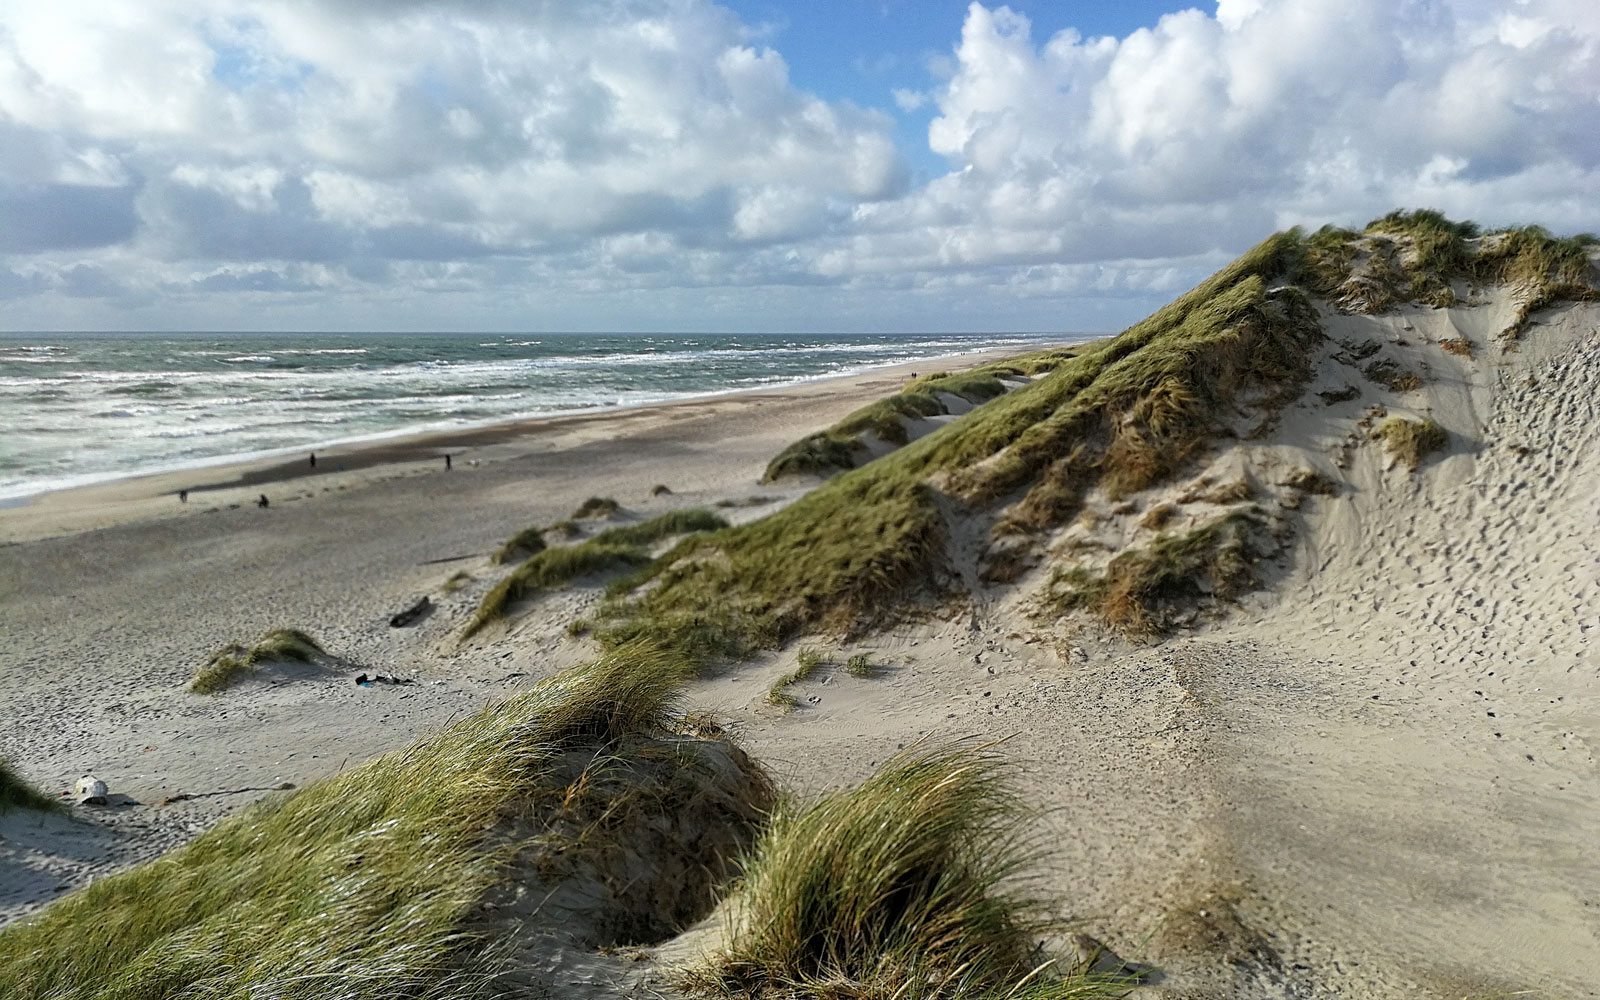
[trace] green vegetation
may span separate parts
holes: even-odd
[[[1063,361],[1048,374],[867,465],[836,476],[777,513],[748,524],[687,539],[614,591],[600,639],[613,644],[645,636],[667,644],[688,641],[699,660],[777,645],[803,629],[822,627],[850,633],[901,609],[906,601],[936,588],[946,534],[944,505],[952,499],[976,511],[1019,497],[1004,516],[1027,530],[1070,520],[1085,489],[1098,484],[1113,493],[1130,493],[1170,475],[1206,446],[1242,388],[1270,388],[1274,401],[1293,398],[1309,374],[1308,350],[1322,337],[1308,301],[1294,289],[1268,290],[1268,280],[1284,273],[1298,251],[1292,234],[1272,237],[1185,296],[1120,336]]]
[[[461,589],[474,578],[469,572],[462,570],[454,573],[439,587],[443,593],[453,593]]]
[[[670,536],[716,530],[729,527],[726,520],[704,508],[688,508],[669,512],[637,524],[609,528],[590,539],[594,544],[643,546],[653,544]]]
[[[608,518],[620,510],[620,505],[615,499],[607,497],[590,497],[581,504],[572,514],[572,519]]]
[[[963,743],[945,747],[916,746],[897,755],[858,788],[827,795],[808,805],[783,801],[744,866],[744,877],[729,908],[726,948],[683,973],[681,986],[704,997],[869,997],[917,1000],[1018,997],[1059,1000],[1116,994],[1112,982],[1058,973],[1038,954],[1037,935],[1048,926],[1026,894],[1026,870],[1036,855],[1018,835],[1024,813],[997,752]]]
[[[754,495],[737,500],[729,499],[716,501],[715,506],[719,508],[752,507],[761,506],[778,501],[780,497],[761,495]]]
[[[1415,421],[1392,417],[1383,421],[1373,432],[1374,436],[1383,440],[1391,457],[1411,471],[1415,471],[1427,455],[1444,448],[1448,440],[1447,432],[1431,418]]]
[[[19,775],[6,760],[0,757],[0,816],[16,809],[26,809],[50,812],[61,812],[62,808],[58,801],[43,794]]]
[[[1251,567],[1269,548],[1254,538],[1263,526],[1262,516],[1255,508],[1226,514],[1183,535],[1161,534],[1146,547],[1125,550],[1114,558],[1099,577],[1081,566],[1057,572],[1048,601],[1056,611],[1091,610],[1112,625],[1132,633],[1160,633],[1170,626],[1169,610],[1187,608],[1206,600],[1230,600],[1256,585]]]
[[[750,841],[759,815],[772,804],[771,785],[749,759],[723,743],[699,743],[676,734],[673,701],[683,661],[659,650],[633,647],[556,677],[415,744],[285,796],[275,796],[249,807],[162,859],[95,882],[30,919],[0,931],[0,995],[16,1000],[75,997],[162,1000],[173,997],[375,1000],[485,1000],[495,994],[491,977],[513,952],[525,913],[484,908],[521,882],[541,901],[575,880],[592,901],[562,923],[583,922],[593,946],[665,936],[709,912],[717,877]],[[637,844],[649,841],[662,853],[641,867]],[[638,911],[651,898],[671,909]]]
[[[551,524],[545,531],[561,533],[563,537],[570,540],[579,537],[582,533],[582,528],[574,519],[565,519]]]
[[[464,635],[470,636],[491,622],[503,617],[514,603],[563,585],[574,579],[642,565],[649,561],[649,555],[637,546],[622,544],[603,544],[591,539],[578,545],[548,548],[528,559],[486,593]]]
[[[490,622],[504,616],[513,603],[564,585],[573,579],[645,565],[651,560],[646,547],[670,536],[728,527],[726,521],[706,509],[692,508],[670,512],[637,524],[609,528],[580,544],[540,549],[486,594],[464,635],[471,636]]]
[[[872,676],[875,669],[867,653],[857,653],[848,658],[845,665],[847,673],[853,677],[864,678]]]
[[[546,546],[543,536],[545,529],[540,527],[529,527],[510,538],[495,551],[491,561],[496,564],[505,564],[524,560],[544,550]]]
[[[252,648],[234,643],[214,653],[208,662],[194,673],[186,687],[189,692],[200,694],[217,694],[255,673],[266,663],[313,663],[325,651],[310,635],[297,629],[289,628],[269,631]]]
[[[954,395],[978,406],[1008,391],[1001,379],[1031,377],[1053,370],[1084,350],[1083,346],[1031,352],[957,373],[933,373],[912,379],[900,392],[857,409],[831,427],[793,443],[770,462],[762,482],[772,482],[784,476],[796,474],[827,475],[854,467],[856,456],[866,449],[862,436],[870,431],[882,440],[898,445],[906,445],[908,437],[904,421],[950,413],[948,407],[938,394]]]
[[[1539,225],[1483,233],[1475,223],[1451,221],[1435,210],[1394,211],[1368,224],[1361,235],[1329,226],[1301,240],[1301,258],[1293,276],[1310,290],[1353,312],[1380,313],[1401,302],[1418,302],[1438,308],[1459,304],[1454,284],[1509,286],[1518,297],[1518,313],[1501,337],[1514,340],[1524,331],[1533,313],[1563,301],[1593,301],[1599,298],[1588,253],[1599,241],[1589,233],[1560,239]]]

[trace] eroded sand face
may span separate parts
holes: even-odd
[[[768,655],[691,686],[692,703],[721,712],[751,752],[792,788],[814,790],[856,783],[896,749],[926,735],[1006,738],[1050,858],[1041,886],[1055,911],[1128,957],[1164,967],[1152,996],[1453,997],[1535,988],[1557,996],[1600,996],[1600,674],[1589,641],[1596,633],[1600,348],[1593,308],[1556,310],[1509,355],[1489,343],[1504,317],[1488,306],[1360,318],[1330,316],[1318,383],[1267,433],[1213,454],[1215,479],[1246,473],[1277,498],[1276,471],[1310,465],[1339,483],[1338,496],[1310,498],[1289,513],[1295,540],[1238,609],[1151,647],[1032,612],[1042,575],[981,587],[973,598],[845,649],[820,639],[834,663],[790,689],[800,708],[786,715],[766,704],[767,690],[793,666],[794,650]],[[593,587],[544,599],[524,617],[461,645],[452,638],[496,575],[482,555],[518,529],[563,518],[587,495],[614,495],[638,515],[759,494],[769,501],[724,511],[736,520],[764,515],[805,488],[755,486],[762,465],[785,444],[899,384],[890,377],[846,380],[851,389],[608,418],[501,448],[478,466],[385,479],[378,473],[259,512],[247,507],[32,541],[0,550],[0,600],[15,636],[0,653],[0,677],[11,694],[0,749],[48,787],[63,787],[88,769],[144,802],[71,837],[8,838],[0,856],[5,917],[56,890],[182,839],[259,791],[154,806],[168,794],[303,782],[406,741],[455,714],[592,654],[565,626],[598,600]],[[282,624],[306,627],[359,669],[417,677],[410,688],[357,689],[344,674],[203,699],[175,692],[208,650]],[[1447,450],[1410,475],[1358,426],[1375,404],[1392,415],[1433,417],[1451,433]],[[1421,390],[1390,393],[1338,358],[1344,342],[1369,342],[1426,376]],[[382,621],[424,591],[439,609],[413,629],[389,630]],[[1184,493],[1182,483],[1138,495],[1128,519]],[[880,666],[872,678],[849,677],[841,662],[859,648]],[[1355,385],[1359,398],[1326,406],[1315,392]],[[1477,348],[1472,360],[1437,346],[1462,336]],[[475,579],[442,597],[440,585],[461,568]]]

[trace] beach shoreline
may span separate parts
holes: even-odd
[[[515,418],[455,429],[406,431],[285,455],[223,457],[201,466],[133,473],[104,481],[25,495],[0,503],[0,546],[221,507],[230,508],[287,490],[302,490],[314,481],[330,489],[347,490],[385,479],[444,469],[444,456],[450,454],[453,468],[495,462],[526,453],[539,442],[586,436],[609,425],[678,418],[730,403],[754,405],[767,398],[788,400],[811,398],[823,406],[843,398],[861,405],[883,394],[889,384],[950,366],[970,367],[1022,353],[1010,346],[881,365],[849,374],[821,376],[776,386],[730,390],[653,403]],[[1074,346],[1093,338],[1040,342],[1032,351]],[[188,493],[187,505],[177,500],[180,490]]]

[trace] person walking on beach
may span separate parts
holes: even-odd
[[[445,456],[445,467],[448,472],[452,466],[452,460],[451,455],[447,454]]]
[[[181,503],[187,503],[187,489],[181,489],[178,493],[178,497]]]
[[[261,494],[257,502],[257,506],[264,509],[269,507],[269,502],[268,498],[265,494]]]
[[[312,470],[316,468],[316,457],[314,451],[309,456],[309,466]]]

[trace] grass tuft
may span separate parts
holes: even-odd
[[[620,510],[620,505],[615,499],[607,497],[590,497],[581,504],[572,514],[572,519],[608,518]]]
[[[577,578],[645,566],[651,561],[647,546],[671,536],[727,528],[727,521],[700,507],[670,512],[637,524],[609,528],[578,545],[548,548],[538,551],[486,594],[464,634],[469,637],[491,622],[505,616],[513,604],[542,592],[557,588]]]
[[[57,800],[45,795],[20,776],[5,759],[0,758],[0,816],[19,808],[44,812],[63,812],[63,808]]]
[[[730,904],[725,948],[682,973],[681,986],[703,997],[864,997],[956,1000],[1009,996],[1064,998],[1111,995],[1105,982],[1064,976],[1042,966],[1035,936],[1047,926],[1026,894],[1025,870],[1037,855],[1019,836],[1023,811],[1002,760],[993,748],[958,743],[940,747],[920,745],[899,753],[859,787],[826,795],[811,803],[782,802],[744,865],[744,877]]]
[[[1385,420],[1374,430],[1373,435],[1383,440],[1390,455],[1397,463],[1404,464],[1408,471],[1415,471],[1426,456],[1446,446],[1448,439],[1447,432],[1431,418],[1415,421],[1392,417]]]
[[[875,671],[875,667],[867,653],[857,653],[848,658],[845,665],[847,673],[852,677],[864,678],[872,676]]]
[[[313,663],[325,652],[319,643],[308,634],[298,629],[288,628],[269,631],[251,647],[232,644],[214,653],[208,662],[196,671],[186,686],[186,690],[199,694],[216,694],[236,684],[257,672],[264,663]]]
[[[536,526],[524,529],[502,544],[493,554],[492,562],[496,564],[505,564],[522,561],[545,550],[546,546],[543,536],[545,529]]]

